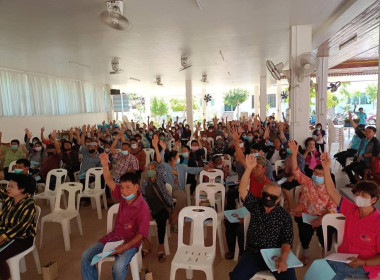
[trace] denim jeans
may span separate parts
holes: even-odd
[[[104,244],[97,242],[86,250],[82,255],[81,260],[81,266],[82,280],[98,280],[98,275],[97,266],[95,265],[91,266],[91,262],[93,257],[97,254],[103,252]],[[125,280],[128,274],[129,263],[135,254],[138,250],[138,248],[132,248],[125,251],[121,254],[115,255],[115,261],[112,268],[112,275],[114,280]]]
[[[231,280],[250,280],[258,271],[269,270],[265,262],[262,257],[261,253],[254,253],[244,252],[235,268],[229,275]],[[294,268],[288,268],[288,270],[284,272],[279,273],[273,272],[274,277],[279,280],[296,280],[296,277]]]
[[[347,277],[351,277],[366,278],[368,277],[368,272],[367,274],[362,266],[361,266],[354,268],[353,268],[348,265],[344,263],[327,260],[328,264],[329,264],[336,274],[334,278],[331,280],[343,280]]]

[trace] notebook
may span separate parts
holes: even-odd
[[[276,260],[280,257],[281,253],[281,248],[272,248],[270,249],[261,249],[260,251],[262,255],[264,260],[268,267],[272,272],[277,271],[276,264]],[[288,268],[302,267],[303,263],[296,257],[292,251],[290,251],[286,262]]]

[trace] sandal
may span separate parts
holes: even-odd
[[[160,263],[164,263],[166,260],[166,256],[164,252],[158,252],[158,259]]]
[[[144,258],[146,256],[150,253],[150,250],[146,249],[142,249],[141,254],[142,252],[142,257]]]

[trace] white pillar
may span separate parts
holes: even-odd
[[[290,113],[290,137],[294,139],[300,144],[310,135],[309,131],[310,105],[310,77],[305,77],[301,82],[295,74],[294,68],[291,72],[291,82],[289,103]],[[311,52],[312,36],[312,29],[311,25],[300,25],[298,26],[291,26],[290,33],[290,60],[296,60],[297,56],[305,52]]]
[[[321,123],[324,130],[325,128],[326,131],[327,119],[326,121],[327,113],[327,91],[328,69],[328,57],[320,57],[319,60],[319,68],[317,69],[316,78],[317,87],[316,98],[316,123]]]
[[[260,107],[259,106],[260,100],[259,98],[260,94],[260,90],[259,85],[255,85],[254,90],[254,109],[255,115],[259,114]]]
[[[280,79],[278,82],[277,80],[277,92],[276,97],[277,111],[277,115],[276,117],[278,121],[282,120],[282,107],[281,109],[282,101],[282,95],[281,97],[282,91],[282,83]]]
[[[259,95],[260,103],[260,117],[263,122],[265,120],[267,116],[266,107],[268,101],[267,100],[267,80],[266,76],[261,76],[260,79],[260,97]]]
[[[378,83],[377,106],[377,116],[380,116],[380,62],[379,60],[378,73]],[[377,131],[376,136],[379,140],[380,138],[380,126],[377,126]],[[378,48],[379,54],[380,57],[380,48]],[[380,27],[379,29],[379,36],[380,34]],[[379,37],[379,43],[380,41],[380,35]],[[379,123],[377,120],[377,124]],[[380,26],[380,23],[379,24]]]
[[[114,118],[114,113],[112,101],[112,97],[110,95],[109,99],[110,97],[111,102],[110,106],[112,107],[110,111],[108,112],[107,113],[107,120],[104,120],[107,122],[112,121]],[[111,87],[110,84],[105,84],[105,91],[106,91],[109,96],[110,94]]]
[[[191,132],[192,130],[193,132],[193,100],[192,85],[192,81],[190,80],[186,80],[185,85],[186,83],[186,97],[187,115],[187,123],[189,124]]]

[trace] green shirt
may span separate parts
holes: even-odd
[[[19,149],[15,152],[14,153],[10,147],[2,146],[0,147],[3,153],[5,154],[4,167],[9,167],[10,163],[19,159],[23,157],[23,152]]]

